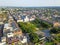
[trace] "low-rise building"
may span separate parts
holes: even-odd
[[[15,35],[22,36],[22,34],[23,34],[21,30],[17,30],[13,32],[14,34]]]
[[[5,23],[7,24],[4,24],[3,34],[5,35],[11,31],[13,30],[13,29],[9,23]]]
[[[22,39],[20,38],[21,43],[27,43],[27,37],[25,36],[23,36]]]
[[[15,35],[11,32],[12,33],[7,33],[7,37],[9,38],[14,36]]]
[[[6,42],[6,37],[1,37],[1,42]]]
[[[6,42],[0,42],[0,45],[6,45]]]
[[[55,27],[60,27],[60,23],[58,22],[54,22],[53,25]]]

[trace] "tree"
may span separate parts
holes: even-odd
[[[34,44],[37,45],[41,45],[38,43]]]
[[[1,11],[4,11],[6,9],[2,8]]]
[[[60,34],[57,34],[56,37],[56,41],[60,42]]]
[[[52,33],[60,33],[60,28],[56,27],[54,27],[49,31]]]
[[[53,26],[53,25],[45,21],[41,20],[37,18],[35,20],[30,23],[33,23],[35,25],[37,25],[35,26],[40,28],[41,27],[45,28],[49,28]]]
[[[39,41],[39,38],[37,34],[36,33],[33,33],[29,34],[31,42],[36,43]]]
[[[42,21],[41,24],[42,27],[47,28],[52,27],[52,24],[50,24],[46,22]]]
[[[54,42],[46,42],[45,45],[54,45]]]
[[[18,24],[22,30],[23,32],[28,33],[32,33],[36,31],[36,26],[34,24],[30,23],[26,22],[28,23],[20,22]]]

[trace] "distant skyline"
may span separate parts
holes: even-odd
[[[0,0],[0,7],[3,6],[10,6],[23,7],[39,7],[52,6],[60,6],[60,0]]]

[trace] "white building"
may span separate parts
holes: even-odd
[[[8,20],[13,20],[13,17],[11,16],[7,17],[10,19]]]
[[[2,42],[6,42],[6,37],[2,37],[1,40]]]
[[[30,18],[30,22],[31,21],[35,20],[35,18]]]
[[[29,20],[28,16],[27,15],[24,19],[24,22],[28,22]]]
[[[6,45],[6,42],[0,42],[0,45]]]
[[[3,34],[4,32],[4,34],[9,32],[10,31],[14,30],[13,29],[9,23],[5,23],[7,24],[4,24]]]
[[[11,32],[12,33],[7,33],[7,37],[9,38],[14,36],[15,35]]]
[[[23,40],[20,40],[22,44],[23,43],[27,43],[27,37],[25,36],[23,36]]]
[[[21,19],[17,20],[17,22],[24,22],[22,21],[24,20]]]
[[[35,20],[35,17],[31,16],[30,17],[28,16],[21,16],[18,20],[17,18],[17,22],[27,22]]]
[[[11,24],[7,23],[5,24],[4,25],[4,31],[6,29],[10,29],[10,25]]]
[[[2,22],[0,22],[0,24],[5,24]]]

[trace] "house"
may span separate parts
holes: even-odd
[[[16,37],[20,39],[18,40],[22,43],[27,43],[27,37],[24,35],[20,35]]]
[[[11,32],[12,33],[7,33],[7,37],[9,38],[14,36],[15,35]]]
[[[25,43],[27,43],[27,37],[23,35],[20,34],[20,32],[15,32],[17,33],[8,33],[7,36],[7,43],[10,44],[18,42]]]
[[[6,29],[10,29],[10,25],[11,24],[7,23],[5,24],[4,25],[4,31]]]
[[[25,22],[29,21],[28,17],[24,15],[23,16],[17,17],[15,17],[15,20],[18,22]]]
[[[29,20],[31,21],[35,20],[35,15],[31,15],[33,16],[30,16]]]
[[[6,42],[0,42],[0,45],[6,45]]]
[[[60,27],[60,23],[58,22],[54,22],[53,25],[55,27]]]
[[[9,15],[8,18],[9,20],[13,20],[13,17]]]
[[[4,24],[4,28],[3,32],[4,34],[7,33],[11,32],[12,30],[12,32],[16,30],[19,30],[18,25],[13,21],[14,22]]]
[[[11,31],[13,30],[13,29],[9,23],[5,23],[7,24],[4,24],[3,34],[5,35]]]
[[[1,37],[1,42],[6,42],[6,37],[2,36],[4,37]]]
[[[28,16],[22,16],[23,22],[28,22],[29,20]]]
[[[27,43],[27,37],[25,36],[21,37],[23,38],[22,40],[20,36],[20,39],[21,43]]]
[[[13,32],[14,34],[15,35],[22,36],[22,34],[23,34],[21,30],[17,30]]]
[[[11,44],[19,41],[20,40],[16,37],[9,37],[11,38],[7,38],[7,44],[10,45],[8,44],[13,45]]]
[[[4,24],[4,23],[0,21],[0,24]]]

